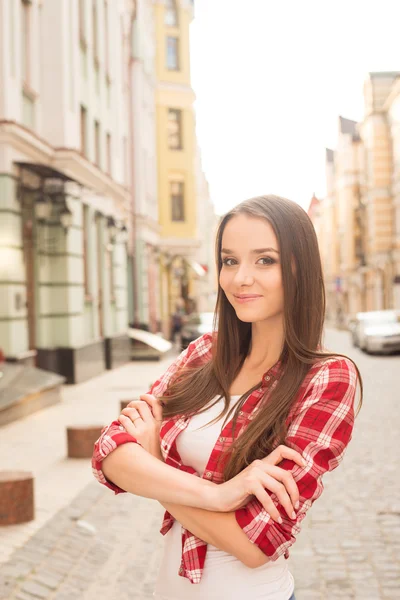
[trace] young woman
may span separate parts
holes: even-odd
[[[350,440],[354,421],[354,400],[358,379],[362,396],[362,382],[358,369],[351,359],[321,348],[325,306],[324,284],[317,241],[311,221],[300,205],[272,195],[245,201],[227,213],[220,222],[215,246],[219,277],[216,311],[218,329],[193,341],[140,401],[132,402],[116,422],[105,428],[94,449],[93,464],[95,477],[117,493],[124,491],[158,500],[166,509],[161,531],[165,538],[165,548],[155,592],[156,600],[288,600],[294,598],[294,581],[287,567],[288,551],[300,530],[300,524],[314,501],[323,493],[322,474],[337,467]]]

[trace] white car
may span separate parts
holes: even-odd
[[[362,312],[356,314],[355,319],[352,319],[349,324],[353,345],[362,349],[365,350],[365,329],[371,326],[383,324],[396,323],[400,321],[400,311],[398,310],[389,309],[389,310]]]
[[[400,323],[389,323],[385,324],[380,324],[368,326],[364,328],[365,341],[364,346],[365,351],[369,353],[388,353],[398,351],[400,351]]]

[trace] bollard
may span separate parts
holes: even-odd
[[[91,458],[92,456],[94,444],[100,436],[103,426],[96,425],[98,426],[71,426],[66,428],[67,436],[68,458]]]
[[[34,483],[33,474],[29,472],[15,471],[0,471],[0,525],[10,525],[23,523],[34,519]]]

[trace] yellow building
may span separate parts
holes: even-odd
[[[398,145],[400,137],[400,94],[399,73],[395,72],[369,73],[364,86],[365,111],[363,120],[358,123],[339,117],[339,131],[337,149],[327,151],[326,164],[327,194],[321,204],[322,235],[320,239],[328,301],[327,316],[338,325],[343,325],[358,312],[394,308],[400,308],[400,219],[399,196],[400,166]]]
[[[201,275],[199,267],[195,260],[199,242],[197,238],[197,213],[195,167],[196,148],[195,121],[193,106],[195,96],[191,86],[189,56],[189,27],[193,17],[193,2],[189,0],[156,0],[155,5],[156,51],[156,74],[157,78],[156,95],[159,213],[161,255],[160,259],[161,269],[160,301],[164,335],[168,334],[169,319],[179,298],[183,298],[188,311],[191,307],[191,299],[194,294],[193,277]]]

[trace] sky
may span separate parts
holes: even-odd
[[[197,135],[202,154],[203,167],[217,214],[222,214],[241,201],[259,194],[273,193],[292,199],[307,209],[313,193],[320,197],[325,195],[325,148],[336,148],[339,115],[358,121],[363,118],[363,84],[369,71],[400,71],[400,39],[399,34],[400,0],[195,0],[195,18],[191,26],[191,67],[192,83],[196,96]]]

